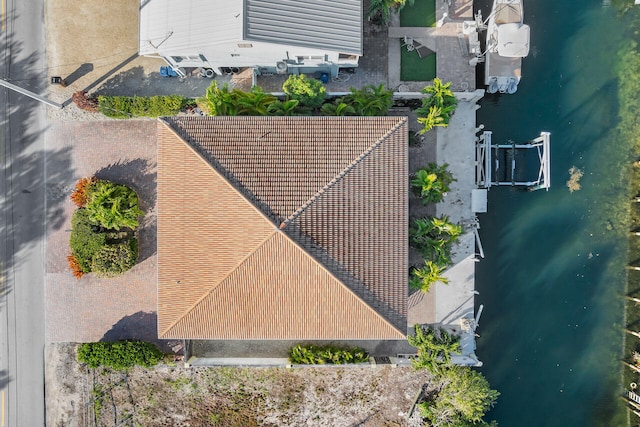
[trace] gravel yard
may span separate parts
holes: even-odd
[[[217,426],[232,427],[269,426],[345,426],[396,427],[408,425],[407,416],[418,392],[428,380],[428,373],[410,368],[377,367],[347,368],[330,367],[289,369],[269,368],[184,368],[181,363],[160,365],[153,369],[135,368],[127,372],[88,369],[76,362],[75,344],[53,344],[46,347],[47,425],[58,427],[101,426]]]

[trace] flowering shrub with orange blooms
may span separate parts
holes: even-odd
[[[90,187],[98,180],[94,177],[86,177],[79,179],[76,183],[75,189],[72,193],[70,197],[73,202],[80,208],[83,208],[86,204],[88,200],[88,194]]]
[[[67,257],[68,263],[73,275],[76,279],[80,279],[84,274],[83,270],[82,269],[75,256],[74,255],[70,255],[68,256]]]

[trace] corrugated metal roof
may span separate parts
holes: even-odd
[[[159,126],[158,179],[158,304],[159,334],[164,338],[242,339],[399,339],[405,334],[407,308],[408,232],[407,119],[388,117],[174,117]]]
[[[180,55],[200,53],[202,47],[230,41],[234,42],[242,39],[243,17],[243,0],[141,0],[139,54],[144,55],[154,54],[159,51]]]
[[[351,54],[362,55],[362,0],[245,0],[245,16],[244,39],[304,47],[311,47],[323,50],[337,51]]]

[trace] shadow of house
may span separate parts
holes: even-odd
[[[124,317],[114,324],[111,329],[104,334],[100,341],[107,342],[115,342],[125,340],[136,340],[148,342],[155,344],[160,350],[166,353],[173,353],[171,346],[171,342],[166,340],[159,340],[157,330],[157,314],[154,312],[144,312],[140,311]]]
[[[127,185],[134,189],[137,193],[139,197],[139,206],[145,214],[142,220],[138,231],[139,245],[139,257],[138,262],[142,262],[156,253],[156,231],[157,223],[155,214],[156,194],[156,181],[157,177],[155,164],[150,162],[146,159],[139,158],[137,159],[117,162],[104,167],[97,171],[94,175],[99,179],[103,179]]]

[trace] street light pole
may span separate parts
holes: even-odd
[[[46,98],[35,93],[15,85],[6,81],[7,80],[0,79],[0,85],[32,98],[51,106],[57,109],[62,109],[63,105],[52,101]]]

